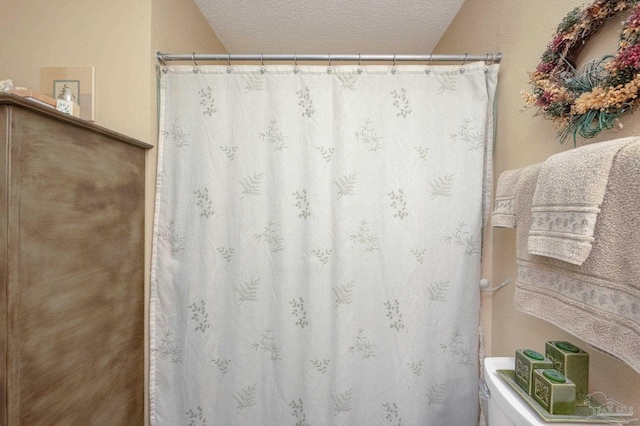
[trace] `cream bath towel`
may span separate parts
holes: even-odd
[[[497,227],[513,228],[516,226],[515,205],[515,192],[519,177],[522,169],[510,170],[505,171],[499,176],[496,188],[496,192],[494,206],[494,210],[492,214],[492,226]]]
[[[559,259],[572,264],[582,265],[591,252],[594,239],[594,231],[609,178],[611,166],[615,157],[620,150],[631,143],[637,142],[640,138],[633,137],[592,144],[551,156],[542,165],[533,197],[532,220],[528,241],[528,253]]]
[[[543,319],[563,329],[590,344],[621,359],[640,374],[640,266],[640,142],[634,142],[620,149],[611,166],[607,191],[604,195],[600,213],[595,227],[593,247],[587,260],[580,266],[544,256],[533,255],[528,252],[528,233],[532,220],[531,208],[538,177],[534,167],[523,170],[519,180],[516,196],[517,238],[517,252],[518,274],[515,293],[515,305],[519,310]]]

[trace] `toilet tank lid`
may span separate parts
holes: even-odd
[[[498,375],[497,370],[513,370],[515,365],[515,357],[492,357],[484,359],[484,377],[491,395],[490,398],[495,401],[501,410],[517,425],[536,426],[541,426],[545,424],[542,420],[534,411],[530,409],[517,393]]]

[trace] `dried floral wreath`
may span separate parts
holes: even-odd
[[[578,134],[585,138],[592,138],[605,129],[611,129],[619,116],[639,103],[638,95],[640,90],[640,0],[598,0],[583,10],[579,7],[571,11],[560,23],[552,40],[547,47],[535,71],[529,74],[529,82],[532,87],[531,93],[522,91],[526,104],[539,108],[536,114],[551,120],[559,127],[558,137],[562,144],[569,135],[573,135],[574,145]],[[627,10],[631,10],[631,15],[624,21],[616,54],[593,60],[576,70],[575,62],[584,44],[610,19]]]

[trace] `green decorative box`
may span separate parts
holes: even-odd
[[[533,375],[533,397],[539,403],[551,414],[574,414],[576,410],[576,388],[575,384],[561,373],[554,369],[535,369]]]
[[[553,362],[553,368],[557,370],[573,382],[576,386],[576,404],[579,406],[584,406],[589,392],[588,388],[589,374],[589,354],[571,343],[564,341],[547,341],[545,347],[546,357]]]
[[[528,395],[532,395],[533,388],[532,383],[533,371],[536,369],[548,369],[553,368],[552,362],[541,354],[533,350],[527,349],[517,349],[515,356],[515,376],[516,382]]]

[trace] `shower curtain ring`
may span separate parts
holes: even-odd
[[[358,71],[357,69],[358,74],[361,74],[362,73],[361,62],[361,55],[359,52],[358,57]]]
[[[265,54],[261,53],[261,64],[260,73],[263,74],[265,73],[264,62],[264,55]]]
[[[431,52],[429,55],[429,59],[426,70],[425,71],[426,74],[429,74],[431,70],[430,67],[433,56],[433,55]]]
[[[228,62],[227,73],[231,73],[232,71],[231,64],[230,53],[228,53]]]
[[[195,59],[195,52],[193,52],[192,55],[192,60],[194,64],[193,72],[196,73],[198,72],[198,65]]]
[[[329,67],[327,69],[327,73],[331,74],[331,69],[332,63],[331,54],[328,55]]]
[[[294,53],[294,68],[293,72],[297,74],[298,72],[297,55],[297,53]]]
[[[164,55],[159,51],[156,52],[156,57],[159,62],[162,66],[166,66],[166,62],[164,60]]]
[[[462,75],[465,71],[464,65],[466,64],[468,57],[468,53],[465,53],[465,57],[462,64],[460,71],[460,72]]]
[[[485,60],[485,64],[484,73],[487,74],[489,70],[489,68],[488,67],[492,65],[494,57],[493,53],[487,54],[487,59]]]
[[[394,52],[393,57],[393,66],[391,70],[391,73],[394,74],[396,73],[396,55]]]

